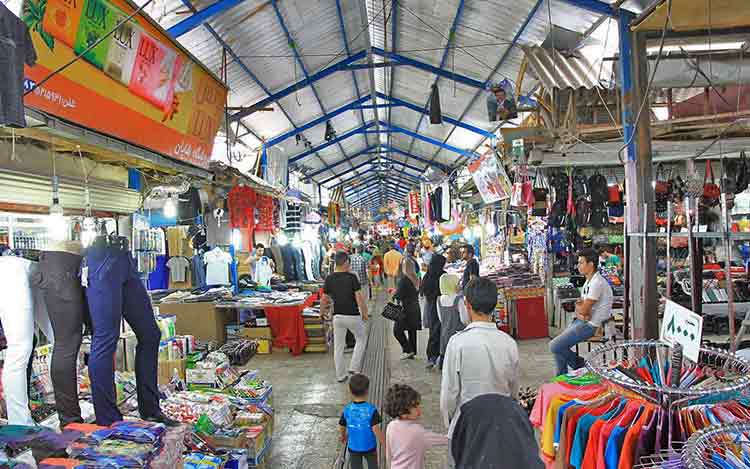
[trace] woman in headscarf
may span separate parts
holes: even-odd
[[[427,348],[427,363],[426,368],[431,369],[436,365],[440,355],[441,323],[437,311],[437,300],[440,295],[440,278],[445,272],[443,269],[446,263],[446,259],[442,255],[434,254],[431,260],[426,274],[422,282],[420,290],[420,294],[425,297],[425,306],[426,310],[425,315],[429,323],[430,333]]]
[[[446,273],[440,277],[440,287],[441,295],[437,301],[437,310],[439,319],[441,324],[440,357],[438,363],[438,367],[442,370],[442,364],[448,342],[455,333],[464,329],[465,325],[469,322],[468,317],[468,313],[463,302],[463,296],[459,291],[458,287],[460,279],[457,275]]]
[[[396,321],[394,324],[393,334],[400,344],[403,352],[401,359],[412,359],[416,356],[417,350],[417,331],[421,329],[421,314],[418,299],[419,280],[418,280],[415,268],[415,263],[407,261],[401,263],[399,267],[397,290],[391,292],[402,304],[404,309],[405,317],[404,321]]]

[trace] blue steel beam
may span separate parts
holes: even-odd
[[[488,138],[494,137],[494,134],[486,130],[477,127],[452,118],[447,116],[443,115],[443,121],[456,126],[460,127]],[[388,100],[395,106],[399,105],[410,109],[421,114],[425,115],[429,113],[429,111],[426,107],[422,108],[417,105],[398,98],[385,95],[382,93],[378,92],[378,97]]]
[[[412,186],[408,185],[405,184],[413,184],[414,182],[406,178],[401,178],[395,180],[391,179],[386,182],[392,183],[397,185],[404,184],[405,189]],[[376,179],[381,180],[378,174],[372,174],[374,175],[364,177],[359,183],[360,184]],[[355,176],[335,185],[336,187],[348,184],[349,183],[358,179],[359,177]],[[386,183],[385,179],[382,180]]]
[[[362,187],[369,187],[372,185],[378,185],[383,184],[384,187],[390,187],[394,189],[398,189],[400,193],[401,192],[408,192],[411,190],[411,186],[403,186],[393,181],[388,181],[384,179],[380,180],[376,175],[374,179],[362,184],[357,184],[357,187],[353,186],[348,189],[344,191],[344,196],[348,197],[362,190]]]
[[[463,11],[465,3],[464,0],[460,0],[448,35],[448,39],[445,46],[440,63],[438,68],[442,70],[445,66],[450,50],[451,43],[455,41],[456,30],[460,21]],[[417,134],[420,130],[425,114],[421,114],[417,124],[413,133]],[[441,75],[436,73],[436,76],[432,86],[433,88],[438,86]],[[409,152],[411,152],[415,142],[415,137],[412,137],[408,149]],[[428,106],[432,89],[430,89],[424,106],[425,110]],[[482,87],[484,87],[484,83],[482,83]],[[443,142],[443,144],[447,144],[447,142]]]
[[[345,197],[350,198],[355,195],[360,196],[358,195],[366,194],[373,189],[380,188],[380,180],[376,180],[374,181],[369,181],[365,185],[365,183],[357,185],[356,187],[352,187],[349,191],[345,192]],[[388,189],[392,192],[400,195],[408,193],[410,189],[390,183],[385,182],[387,183],[381,187],[383,187]]]
[[[294,156],[289,159],[289,163],[294,163],[316,153],[321,150],[347,139],[355,135],[363,134],[368,129],[375,125],[375,122],[369,122],[361,127],[352,130],[338,136],[332,140],[321,144],[313,148],[298,155]]]
[[[402,166],[415,171],[419,174],[422,170],[415,166],[389,158],[381,156],[381,159],[389,162],[398,164]],[[325,168],[323,168],[307,176],[309,178],[315,177],[315,176],[330,170],[346,161],[342,160]],[[321,182],[320,184],[325,184],[350,172],[352,170],[348,170],[341,173],[339,173]],[[355,167],[358,168],[370,163],[377,162],[377,158],[373,158],[366,161]],[[352,160],[366,153],[364,150],[350,157],[349,160]],[[414,177],[418,177],[408,173],[404,173]]]
[[[359,187],[362,187],[372,182],[376,184],[380,184],[381,183],[390,185],[394,187],[398,187],[402,189],[410,190],[412,186],[406,184],[410,184],[408,180],[400,181],[402,180],[389,180],[379,175],[375,174],[358,182],[356,186],[345,189],[345,194],[350,194]]]
[[[391,103],[387,103],[389,104],[377,104],[363,105],[356,107],[359,109],[364,109],[362,110],[371,109],[378,109],[385,108],[400,107],[400,105],[398,105]],[[382,94],[378,92],[378,96]]]
[[[261,100],[234,114],[230,118],[230,122],[243,118],[291,94],[300,89],[308,86],[335,73],[342,71],[349,71],[348,66],[355,62],[366,58],[367,54],[366,50],[361,50],[344,59],[325,68],[285,88],[274,93],[269,93],[268,97]],[[429,64],[407,57],[383,51],[382,49],[373,47],[373,54],[390,57],[403,64],[433,73],[446,79],[453,80],[471,87],[484,89],[485,83],[466,76],[441,69]]]
[[[381,200],[381,192],[378,186],[372,186],[361,194],[356,194],[355,199],[347,199],[351,205],[369,204]],[[392,200],[399,199],[406,196],[407,193],[399,192],[393,189],[388,188],[383,191],[383,195],[385,195],[387,199]]]
[[[351,51],[349,47],[347,35],[340,3],[340,0],[336,0],[337,15],[344,45],[347,56],[352,56]],[[355,93],[359,99],[361,96],[356,73],[353,69],[351,73],[353,81]],[[359,110],[361,124],[365,125],[365,119],[363,111],[361,107]],[[365,134],[365,142],[369,147],[369,138]]]
[[[391,24],[392,28],[391,41],[392,44],[391,49],[395,54],[398,51],[397,47],[398,31],[397,27],[398,23],[398,5],[397,0],[391,0]],[[388,97],[389,99],[388,120],[387,120],[389,127],[392,123],[392,109],[394,105],[394,101],[391,99],[393,96],[393,90],[395,78],[396,68],[392,67],[389,71],[390,85],[389,83]],[[389,146],[391,146],[393,142],[392,135],[388,134],[386,140]],[[383,94],[376,91],[376,96],[380,96]],[[374,96],[372,100],[376,100]]]
[[[206,8],[197,12],[181,21],[166,31],[175,39],[185,34],[202,25],[215,16],[236,6],[244,0],[219,0]]]
[[[265,145],[269,147],[277,145],[285,140],[294,136],[311,128],[324,123],[332,118],[351,110],[355,110],[357,106],[369,100],[369,96],[365,96],[359,98],[354,101],[339,108],[333,111],[326,113],[320,117],[315,119],[292,130],[284,133],[267,141]]]
[[[474,88],[484,88],[485,82],[474,79],[458,73],[454,73],[441,67],[438,67],[395,53],[383,51],[381,48],[373,47],[373,53],[394,61],[431,73],[444,78],[449,79]]]
[[[405,173],[402,175],[398,174],[400,180],[412,182],[417,183],[421,181],[415,176],[409,173]],[[344,179],[335,184],[336,188],[338,186],[345,185],[350,182],[355,180],[362,175],[355,175],[347,179]],[[339,174],[334,177],[330,178],[320,184],[327,183],[335,179],[341,179],[345,175],[349,174],[352,170],[348,170],[344,172]],[[359,169],[367,165],[375,165],[377,160],[371,160],[359,164],[354,168]],[[413,179],[409,179],[401,176],[409,176]]]
[[[417,139],[431,144],[458,154],[467,157],[473,156],[473,152],[456,147],[427,136],[422,135],[408,129],[393,125],[389,126],[384,122],[380,122],[381,126],[389,127],[392,130],[413,137],[413,139]]]
[[[542,5],[544,0],[537,0],[524,21],[514,36],[511,42],[503,53],[498,62],[494,68],[487,77],[484,83],[489,83],[492,78],[500,69],[508,58],[511,52],[520,39],[522,35]],[[457,120],[462,121],[476,101],[483,93],[483,89],[479,89],[474,95]],[[454,126],[443,141],[444,143],[449,140],[457,126]],[[439,148],[432,157],[432,161],[437,157],[441,150]],[[482,139],[480,144],[486,139]],[[476,148],[480,147],[477,144]]]
[[[615,16],[617,12],[611,5],[603,2],[599,0],[563,0],[564,2],[576,7],[588,10],[589,11],[603,15],[610,16]]]
[[[355,159],[360,156],[365,155],[372,154],[370,150],[377,148],[377,145],[372,145],[354,154],[349,156],[348,160],[340,160],[335,163],[326,166],[306,176],[306,179],[310,179],[327,171],[329,171],[338,166],[345,163],[346,161],[350,161]]]
[[[427,159],[413,154],[397,147],[388,146],[388,150],[392,152],[398,153],[404,156],[407,156],[415,160],[437,168],[443,171],[447,171],[449,168],[445,165],[442,164],[435,161],[431,161]]]
[[[271,4],[273,8],[280,26],[281,26],[298,64],[299,64],[306,79],[310,80],[310,76],[307,70],[304,62],[300,56],[293,38],[278,7],[277,0],[271,0]],[[320,108],[322,116],[328,113],[318,93],[314,84],[309,85]],[[340,142],[336,142],[339,150],[345,159],[348,157],[343,147]]]
[[[627,157],[628,161],[634,162],[637,157],[636,143],[634,138],[635,126],[636,126],[633,102],[634,85],[632,73],[632,49],[630,25],[635,16],[629,12],[621,11],[618,19],[619,45],[620,60],[621,92],[622,102],[625,103],[622,107],[623,139],[627,146]]]
[[[253,104],[247,108],[234,114],[230,118],[230,122],[246,117],[261,108],[263,108],[293,93],[298,90],[308,86],[339,71],[346,70],[344,66],[367,57],[365,51],[360,51],[346,58],[295,83],[275,93],[268,92],[269,96]]]

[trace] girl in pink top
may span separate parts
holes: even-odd
[[[391,469],[423,469],[426,450],[434,446],[449,444],[447,436],[431,432],[425,429],[418,421],[422,414],[420,404],[421,397],[418,392],[408,385],[392,385],[387,394],[385,406],[386,412],[394,419],[388,424],[386,432],[386,453]]]

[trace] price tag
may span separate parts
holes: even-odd
[[[666,300],[664,315],[661,329],[660,338],[663,341],[673,345],[679,343],[683,348],[683,355],[690,360],[694,362],[698,362],[702,337],[703,317],[680,305],[674,302]]]
[[[89,287],[88,286],[88,267],[89,266],[85,265],[82,267],[81,274],[81,285],[85,288]]]

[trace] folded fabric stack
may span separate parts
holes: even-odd
[[[153,457],[162,450],[162,440],[166,432],[166,427],[161,424],[137,421],[126,421],[116,423],[109,427],[98,429],[79,438],[68,447],[68,453],[70,457],[81,462],[76,468],[86,468],[117,467],[130,468],[140,468],[148,466]]]

